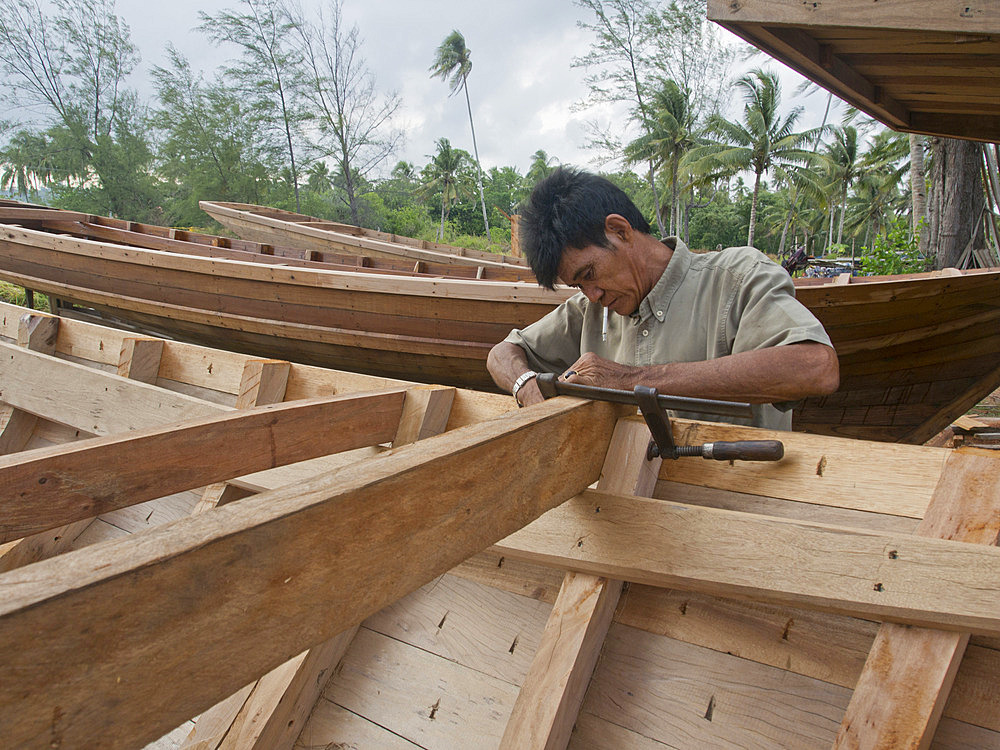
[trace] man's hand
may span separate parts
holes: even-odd
[[[632,390],[638,379],[640,368],[621,364],[589,352],[584,354],[558,378],[571,383],[623,390]]]

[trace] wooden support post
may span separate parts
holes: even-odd
[[[158,374],[164,344],[163,340],[149,337],[133,338],[123,338],[117,369],[118,375],[145,383],[155,385]]]
[[[884,623],[880,628],[848,707],[834,744],[834,748],[900,748],[927,749],[931,743],[969,639],[969,634]],[[924,518],[914,533],[921,536],[942,538],[976,544],[995,545],[1000,534],[1000,463],[993,457],[958,451],[950,455]]]
[[[623,582],[572,571],[566,574],[533,661],[514,706],[500,745],[501,750],[561,750],[567,746],[622,589]],[[607,492],[651,496],[656,484],[662,459],[645,460],[650,431],[643,422],[623,419],[617,424],[604,464],[598,488]]]
[[[282,360],[248,360],[244,366],[236,402],[236,410],[283,402],[290,370],[290,363]],[[191,513],[200,513],[247,494],[223,482],[210,485],[204,488],[198,503]]]
[[[355,625],[325,643],[310,649],[282,665],[200,716],[181,750],[290,750],[306,722],[325,684],[353,640],[358,629]],[[393,447],[400,447],[444,431],[455,395],[455,388],[419,387],[407,391],[399,426],[393,441]]]
[[[85,746],[99,736],[109,750],[139,746],[156,738],[312,644],[323,642],[429,581],[597,481],[620,408],[600,402],[558,399],[465,427],[350,467],[125,539],[76,550],[70,578],[55,559],[5,574],[0,582],[0,653],[4,654],[5,679],[0,682],[0,720],[7,744],[24,748],[49,747],[54,736],[66,747]]]

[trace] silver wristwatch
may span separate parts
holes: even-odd
[[[511,394],[519,407],[524,407],[517,397],[520,390],[529,380],[536,377],[538,373],[532,370],[528,370],[520,375],[514,382],[511,390]]]

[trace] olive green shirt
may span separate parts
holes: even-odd
[[[746,351],[810,341],[831,345],[828,335],[810,311],[795,299],[793,281],[781,267],[751,246],[694,255],[679,239],[671,237],[663,242],[675,249],[664,273],[633,315],[623,316],[610,312],[607,340],[602,340],[603,307],[578,293],[537,322],[521,330],[513,330],[504,340],[522,347],[531,368],[541,372],[562,373],[586,351],[626,365],[639,366],[708,360]],[[773,429],[790,429],[792,403],[754,405],[752,420],[686,413],[679,416],[748,424]]]

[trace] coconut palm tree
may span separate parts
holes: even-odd
[[[825,148],[824,155],[828,163],[828,173],[839,190],[840,216],[837,237],[837,244],[842,244],[848,193],[849,189],[861,174],[861,167],[857,129],[850,125],[835,128],[833,132],[833,139]]]
[[[467,156],[467,152],[453,148],[447,138],[440,138],[436,143],[437,151],[423,171],[424,183],[422,193],[426,196],[441,190],[441,203],[440,226],[438,234],[439,241],[444,239],[444,225],[453,204],[458,200],[460,179]]]
[[[491,240],[484,195],[481,164],[479,158],[467,81],[468,76],[472,69],[471,52],[466,46],[464,36],[457,30],[453,30],[437,48],[434,61],[430,69],[432,78],[437,77],[448,82],[450,89],[450,95],[456,94],[460,88],[464,90],[470,122],[474,152],[477,168],[477,184],[480,196],[484,223],[488,240]]]
[[[689,92],[681,89],[675,81],[667,79],[663,81],[659,90],[654,93],[649,106],[651,117],[648,131],[625,147],[626,164],[634,164],[651,161],[657,169],[666,171],[671,191],[669,225],[670,234],[679,235],[679,190],[680,168],[682,157],[697,145]]]
[[[553,172],[558,164],[558,159],[549,156],[545,150],[539,149],[533,154],[531,163],[525,176],[524,180],[527,187],[532,187],[538,182]]]
[[[736,86],[743,92],[745,103],[742,122],[731,122],[717,115],[710,118],[707,124],[707,131],[719,138],[718,142],[699,147],[692,152],[692,169],[702,173],[721,173],[736,174],[742,171],[752,171],[755,177],[751,203],[751,210],[747,243],[753,245],[760,182],[764,173],[777,166],[790,166],[807,162],[811,153],[804,148],[816,131],[795,132],[794,128],[802,111],[802,107],[796,107],[782,119],[779,114],[781,98],[780,84],[775,73],[757,69],[737,80]]]

